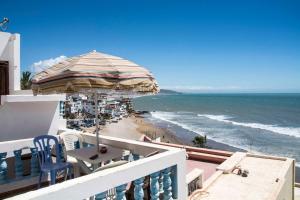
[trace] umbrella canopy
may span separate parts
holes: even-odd
[[[142,93],[156,93],[160,91],[157,83],[152,74],[146,69],[132,62],[122,58],[93,51],[89,53],[69,58],[39,73],[34,76],[32,82],[32,89],[34,94],[41,93],[45,94],[56,93],[69,93],[80,92],[84,90],[94,89],[105,90],[123,91]]]
[[[35,75],[32,80],[32,90],[35,95],[39,93],[45,94],[56,93],[94,93],[95,107],[97,148],[97,152],[99,152],[99,138],[98,97],[98,93],[117,93],[121,92],[123,94],[129,93],[146,94],[154,94],[159,92],[159,88],[157,83],[152,74],[146,69],[134,63],[122,58],[93,51],[89,53],[67,59]]]

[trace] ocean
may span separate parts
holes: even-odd
[[[297,166],[300,166],[300,94],[176,94],[172,95],[161,95],[141,97],[134,99],[134,107],[138,110],[147,110],[151,113],[147,119],[163,128],[167,128],[174,132],[181,139],[191,143],[192,139],[197,135],[206,135],[208,139],[222,145],[214,145],[214,143],[208,143],[208,147],[211,144],[213,148],[228,150],[240,149],[256,153],[260,153],[278,156],[290,157],[296,159]]]

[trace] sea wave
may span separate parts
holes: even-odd
[[[229,123],[233,125],[246,127],[250,128],[259,129],[265,130],[280,134],[292,136],[296,137],[300,137],[300,128],[290,127],[281,127],[276,125],[272,125],[256,123],[248,123],[238,122],[230,120],[232,117],[224,115],[216,115],[202,114],[198,114],[198,117],[204,117],[208,118],[212,120],[221,121],[219,122]]]
[[[194,127],[190,125],[184,124],[186,123],[181,123],[175,120],[172,119],[175,117],[179,117],[175,114],[177,113],[169,112],[151,112],[152,117],[153,117],[157,119],[165,121],[178,126],[189,131],[191,131],[204,136],[205,134],[205,132],[201,131],[196,127]],[[187,113],[186,111],[185,113]]]
[[[181,122],[177,122],[185,118],[189,117],[187,121],[193,120],[192,121],[197,120],[198,117],[203,117],[222,122],[229,123],[240,126],[244,126],[252,128],[260,128],[266,130],[278,131],[279,130],[274,128],[274,125],[270,125],[250,123],[243,123],[237,122],[230,120],[234,117],[223,115],[205,115],[201,114],[197,115],[193,115],[189,112],[167,112],[157,111],[155,112],[151,112],[152,117],[159,120],[165,121],[180,127],[186,130],[202,135],[207,135],[208,138],[220,143],[227,144],[231,146],[249,151],[252,153],[258,154],[265,153],[270,154],[270,152],[265,152],[258,147],[252,146],[252,149],[249,149],[249,145],[241,143],[239,139],[235,140],[230,137],[224,137],[224,135],[214,135],[213,137],[202,129],[204,128],[189,123]],[[295,132],[288,132],[289,134],[285,132],[281,134],[299,136],[299,132],[292,130]],[[278,156],[295,157],[287,154],[288,155],[283,154],[276,155]],[[289,128],[279,127],[287,130],[285,131],[289,131],[294,128]],[[300,168],[300,162],[296,162],[296,166]],[[283,130],[279,129],[282,132]],[[273,155],[277,156],[274,154]]]
[[[239,140],[230,140],[229,142],[228,138],[215,136],[208,135],[202,128],[198,126],[194,126],[190,124],[182,123],[177,121],[179,117],[180,118],[184,118],[183,114],[191,114],[191,112],[169,112],[158,111],[154,112],[151,112],[152,117],[175,125],[180,127],[188,131],[189,131],[193,132],[202,136],[207,136],[208,139],[211,139],[217,142],[230,145],[231,146],[240,149],[248,150],[248,146],[244,145],[237,144],[237,141]],[[194,116],[196,117],[192,120],[197,120],[197,115]]]

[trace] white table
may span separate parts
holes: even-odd
[[[78,163],[83,170],[84,172],[88,174],[92,172],[87,166],[85,162],[91,163],[93,167],[93,171],[94,170],[99,167],[99,164],[109,161],[114,159],[121,158],[124,150],[119,148],[113,147],[108,145],[104,145],[100,144],[100,148],[102,147],[106,147],[108,152],[104,153],[97,153],[97,150],[96,146],[92,147],[88,147],[77,149],[67,151],[67,155],[70,156],[75,157],[78,162]],[[89,158],[96,154],[99,156],[95,159],[91,159]]]

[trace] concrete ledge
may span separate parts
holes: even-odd
[[[222,163],[228,159],[228,157],[221,156],[217,155],[202,153],[196,152],[187,152],[188,156],[189,159],[193,160],[206,161],[219,164]]]
[[[244,157],[248,154],[240,152],[237,152],[235,153],[229,158],[219,166],[218,165],[217,170],[223,171],[223,173],[231,173],[231,172],[241,161]]]
[[[42,102],[59,101],[64,101],[65,99],[65,95],[40,95],[36,96],[30,95],[2,95],[1,98],[1,105],[5,103],[6,102],[39,102],[44,101]]]
[[[173,147],[182,148],[186,149],[186,151],[196,152],[208,154],[216,155],[220,156],[229,157],[233,155],[233,153],[228,151],[217,150],[204,148],[194,147],[183,145],[176,144],[170,143],[158,142],[154,141],[147,137],[144,137],[144,141],[147,141],[156,144],[158,144]],[[150,139],[151,141],[148,140]]]
[[[186,175],[186,183],[188,184],[197,178],[200,177],[201,181],[200,185],[198,186],[201,187],[202,187],[203,183],[203,170],[197,168],[195,169],[194,169],[189,173]]]
[[[33,95],[33,94],[32,90],[13,90],[15,91],[11,91],[10,94],[13,95]]]

